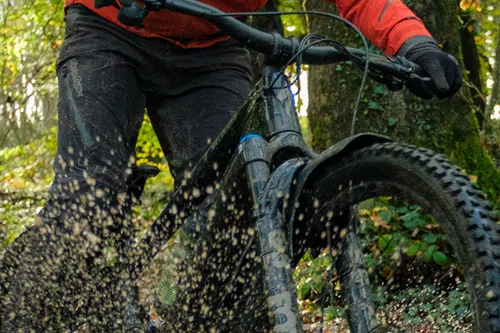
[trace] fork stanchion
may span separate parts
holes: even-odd
[[[269,143],[261,137],[256,135],[249,135],[242,139],[238,150],[245,160],[247,180],[254,200],[254,207],[253,214],[255,223],[257,246],[259,250],[266,290],[265,292],[269,315],[272,322],[273,332],[278,333],[297,333],[302,332],[301,323],[297,316],[298,310],[291,270],[291,260],[287,251],[285,227],[279,209],[281,200],[284,196],[282,187],[288,188],[291,184],[291,178],[287,180],[275,177],[270,180],[270,164]]]

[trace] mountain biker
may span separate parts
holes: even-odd
[[[106,276],[102,271],[104,245],[109,238],[118,237],[120,228],[126,224],[126,179],[134,163],[133,152],[146,108],[175,180],[179,184],[244,101],[252,87],[252,76],[248,51],[203,20],[168,11],[152,12],[146,17],[143,28],[126,27],[117,20],[118,10],[114,7],[94,8],[94,0],[66,0],[66,36],[57,61],[57,75],[59,82],[58,133],[58,152],[54,162],[55,178],[50,188],[50,197],[35,226],[31,228],[13,248],[20,249],[16,259],[4,262],[0,277],[4,282],[1,291],[0,332],[34,331],[39,332],[63,331],[67,319],[73,316],[76,308],[86,308],[87,314],[93,315],[95,327],[110,325],[100,304],[109,299],[119,307],[118,294],[106,289]],[[343,16],[351,21],[386,55],[401,55],[420,65],[429,73],[437,88],[435,93],[425,86],[409,86],[410,91],[423,98],[430,98],[435,94],[442,98],[453,95],[461,87],[462,78],[457,61],[440,49],[420,20],[399,0],[331,0]],[[226,12],[255,11],[265,4],[266,0],[202,0]],[[100,279],[100,288],[90,282]],[[116,326],[108,331],[120,330]]]

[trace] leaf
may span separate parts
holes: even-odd
[[[306,299],[309,295],[311,287],[312,286],[308,283],[304,283],[300,288],[299,297],[301,299]]]
[[[403,222],[404,227],[408,229],[415,229],[418,225],[416,219],[410,219]]]
[[[374,101],[369,101],[368,104],[368,108],[372,110],[381,111],[383,110],[383,107],[378,103]]]
[[[438,235],[432,233],[428,233],[423,236],[423,241],[428,244],[432,244],[436,242],[438,238]]]
[[[378,241],[379,247],[383,252],[384,255],[388,255],[392,253],[394,251],[396,244],[396,242],[391,234],[385,234],[380,237]]]
[[[432,256],[434,261],[435,262],[440,265],[443,265],[447,263],[448,257],[444,253],[439,251],[435,251]]]
[[[381,196],[377,198],[377,201],[386,205],[390,205],[389,204],[392,199],[392,197],[390,196]]]
[[[360,215],[363,216],[368,216],[370,215],[370,211],[366,209],[361,209],[359,212]]]
[[[378,215],[374,215],[370,218],[373,220],[375,228],[376,227],[381,227],[386,229],[390,229],[390,228],[386,222]]]
[[[392,117],[388,119],[388,126],[391,127],[397,124],[399,120],[397,118],[393,117]]]
[[[408,207],[397,207],[396,210],[397,213],[400,214],[405,214],[409,212],[409,211]]]
[[[388,92],[385,88],[385,86],[381,85],[376,85],[373,89],[373,96],[385,96],[389,93]]]
[[[425,251],[424,255],[424,259],[428,262],[432,259],[433,255],[433,253],[437,250],[438,246],[434,245],[430,245]]]
[[[392,217],[389,211],[385,210],[381,210],[379,214],[382,219],[388,222],[390,222],[392,219]]]
[[[460,8],[462,11],[466,11],[470,9],[471,7],[477,10],[477,11],[481,11],[480,2],[479,0],[461,0],[460,3]]]
[[[375,268],[377,266],[377,262],[375,258],[374,258],[370,255],[366,255],[364,259],[365,265],[368,269],[373,268]]]
[[[420,308],[420,309],[428,312],[432,310],[433,308],[432,304],[430,303],[425,303],[421,305]]]
[[[412,217],[408,219],[403,219],[403,224],[406,228],[411,229],[415,229],[420,227],[424,227],[426,224],[426,222],[422,219],[420,217],[416,217],[416,216],[420,216],[418,213],[416,214],[412,214]]]
[[[389,280],[392,277],[393,273],[392,267],[391,266],[387,266],[385,268],[384,266],[383,272],[383,276],[387,279],[385,280]]]
[[[382,235],[378,240],[378,244],[381,249],[385,248],[391,240],[391,235],[385,234],[387,235]]]
[[[408,255],[406,256],[412,257],[416,256],[419,250],[421,250],[421,249],[423,245],[421,242],[416,242],[410,246],[407,250],[406,254]]]

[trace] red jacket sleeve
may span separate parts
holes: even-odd
[[[364,35],[378,48],[388,55],[393,56],[405,41],[414,36],[431,36],[420,19],[407,7],[399,0],[327,0],[325,1],[336,3],[341,16],[350,21],[359,28]]]

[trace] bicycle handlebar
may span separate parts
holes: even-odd
[[[122,4],[118,18],[123,23],[129,25],[140,25],[145,16],[151,11],[168,10],[208,20],[216,26],[223,32],[247,47],[270,57],[278,62],[285,64],[299,52],[300,42],[295,38],[285,38],[279,34],[264,32],[251,27],[232,16],[206,4],[193,0],[137,0],[145,5],[141,7],[131,0],[119,0]],[[418,80],[432,86],[433,84],[427,73],[419,66],[401,57],[389,57],[381,56],[369,53],[369,68],[382,76],[389,76],[397,79],[404,83],[410,80]],[[350,60],[349,56],[332,47],[322,46],[308,46],[302,53],[302,62],[306,64],[318,65]],[[359,64],[366,64],[366,51],[354,48],[345,48],[351,56],[359,60]],[[95,0],[96,7],[108,5],[116,0]],[[381,82],[387,84],[392,82]]]

